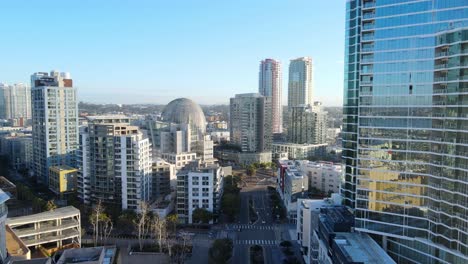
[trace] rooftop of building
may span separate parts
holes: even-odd
[[[1,189],[0,190],[0,204],[2,204],[6,202],[6,201],[10,199],[10,196],[5,192]]]
[[[293,177],[297,179],[302,179],[304,176],[297,166],[299,164],[295,161],[291,160],[280,160],[279,162],[281,166],[286,166],[286,172],[285,174],[290,177]]]
[[[199,130],[203,135],[206,130],[206,119],[203,111],[199,105],[193,101],[189,99],[185,98],[179,98],[170,102],[163,110],[161,116],[162,120],[166,122],[170,122],[178,124],[189,124]]]
[[[57,172],[63,172],[61,171],[70,172],[76,171],[79,169],[66,165],[61,165],[57,166],[53,166],[49,167],[49,171],[50,170]]]
[[[4,176],[0,176],[0,189],[7,189],[16,188],[16,185],[14,184],[6,178]]]
[[[235,98],[239,98],[254,97],[261,97],[263,96],[259,93],[244,93],[242,94],[237,94],[236,93]]]
[[[56,263],[59,264],[84,263],[91,264],[108,264],[112,263],[116,253],[116,247],[94,247],[92,248],[84,248],[68,249],[63,252],[59,259]]]
[[[329,231],[330,232],[336,232],[334,231],[341,232],[345,229],[351,228],[354,224],[354,216],[345,206],[339,205],[334,206],[330,206],[326,207],[320,209],[320,218]]]
[[[122,119],[131,119],[131,118],[125,115],[121,115],[115,114],[117,115],[102,115],[90,116],[86,116],[85,118],[90,121],[99,120],[105,120]]]
[[[52,262],[53,261],[49,258],[36,258],[38,259],[21,260],[15,260],[11,263],[14,264],[51,264]]]
[[[13,231],[8,225],[5,226],[6,236],[6,245],[8,253],[12,256],[15,257],[27,256],[30,251],[29,249],[23,242]]]
[[[343,255],[349,262],[356,263],[376,264],[379,263],[395,263],[381,247],[368,235],[364,233],[352,232],[337,232],[334,241],[334,243]]]
[[[10,218],[7,219],[6,224],[11,226],[16,225],[20,225],[37,222],[53,220],[63,218],[73,217],[79,215],[80,215],[80,211],[76,208],[72,206],[66,206],[49,211],[43,212],[36,214]]]
[[[306,144],[308,143],[301,144],[286,142],[273,142],[272,145],[277,145],[293,147],[298,147],[296,148],[305,147],[325,147],[329,145],[327,143],[319,144]]]
[[[314,161],[302,160],[304,161],[299,161],[301,162],[301,166],[311,167],[328,169],[339,170],[341,171],[342,169],[342,165],[337,163],[330,162],[324,161]]]

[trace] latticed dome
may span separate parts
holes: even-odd
[[[206,130],[206,120],[203,112],[200,106],[196,103],[189,99],[185,98],[179,98],[170,102],[164,109],[162,113],[162,120],[166,122],[170,122],[180,124],[189,124],[200,132],[204,134]]]

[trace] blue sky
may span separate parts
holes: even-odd
[[[170,1],[116,0],[112,1],[80,0],[48,0],[38,1],[16,0],[0,2],[2,21],[0,28],[3,38],[0,47],[0,82],[29,82],[30,74],[37,71],[49,71],[53,69],[70,72],[78,89],[79,100],[102,103],[166,103],[177,97],[189,97],[202,104],[228,103],[230,97],[237,93],[257,92],[259,60],[269,57],[279,59],[283,67],[283,95],[285,105],[287,97],[287,70],[290,59],[302,56],[310,56],[314,59],[315,89],[315,100],[321,100],[327,105],[342,105],[345,0],[246,0],[226,1],[202,0]]]

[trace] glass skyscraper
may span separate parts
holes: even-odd
[[[356,229],[370,233],[398,263],[468,263],[468,0],[348,0],[346,19],[343,156],[346,166],[345,183],[342,190],[346,205],[355,209]]]

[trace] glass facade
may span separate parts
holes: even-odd
[[[393,258],[400,263],[468,263],[468,257],[468,0],[348,0],[346,18],[343,155],[346,164],[345,183],[342,190],[346,205],[355,208],[357,229],[381,236],[382,244]]]

